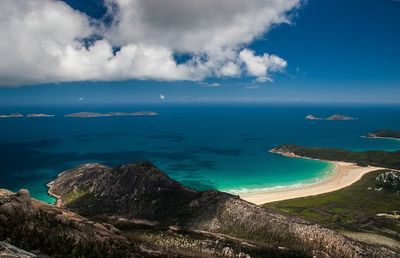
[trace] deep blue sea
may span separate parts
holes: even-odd
[[[400,150],[400,140],[369,139],[360,137],[373,130],[386,128],[400,130],[400,106],[383,106],[271,105],[240,104],[234,105],[171,105],[68,106],[40,107],[0,107],[0,115],[15,112],[26,113],[45,113],[57,115],[53,118],[26,118],[0,119],[0,187],[15,191],[24,188],[29,189],[34,197],[50,203],[54,201],[47,193],[46,184],[56,177],[58,173],[83,163],[98,162],[113,166],[141,160],[151,161],[170,176],[187,186],[201,190],[208,189],[216,189],[237,193],[262,188],[268,188],[313,182],[325,176],[332,170],[332,166],[323,162],[288,158],[268,153],[267,150],[284,143],[290,143],[308,146],[335,147],[356,150]],[[159,116],[147,117],[65,118],[63,115],[80,111],[102,112],[125,111],[157,111]],[[320,117],[335,114],[341,114],[360,118],[353,121],[310,121],[304,119],[309,113]]]

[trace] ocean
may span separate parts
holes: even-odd
[[[332,172],[333,166],[325,162],[289,158],[269,153],[269,149],[281,144],[289,143],[307,146],[334,147],[355,150],[400,150],[399,140],[371,139],[360,137],[371,131],[379,129],[400,129],[400,106],[323,105],[265,104],[211,104],[137,105],[96,106],[90,105],[72,106],[0,107],[0,114],[19,112],[24,114],[31,113],[41,113],[54,114],[54,118],[14,118],[0,119],[0,187],[16,191],[22,188],[28,189],[33,197],[52,204],[55,200],[47,194],[47,183],[56,177],[58,173],[84,163],[97,162],[112,166],[143,160],[152,162],[171,177],[185,185],[199,190],[216,189],[237,194],[246,191],[311,183],[320,180]],[[63,115],[80,111],[101,112],[113,112],[156,111],[159,116],[143,116],[80,118],[67,118]],[[351,121],[312,121],[303,119],[309,114],[325,117],[335,114],[341,114],[359,118]]]

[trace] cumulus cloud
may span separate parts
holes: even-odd
[[[239,57],[241,61],[243,61],[246,66],[247,73],[251,76],[257,77],[257,81],[264,82],[271,79],[267,76],[269,71],[275,72],[273,71],[279,71],[283,69],[287,66],[287,62],[281,58],[277,56],[273,55],[264,54],[260,56],[255,55],[254,51],[247,49],[245,49],[240,52]]]
[[[209,77],[237,77],[244,74],[259,78],[270,78],[268,74],[285,68],[287,62],[279,57],[265,53],[259,56],[245,46],[268,31],[272,25],[288,21],[287,12],[298,6],[300,0],[133,0],[104,0],[111,18],[111,24],[103,24],[101,20],[94,20],[61,1],[51,0],[0,0],[0,55],[2,59],[0,63],[0,86],[6,86],[53,82],[92,80],[115,80],[138,79],[169,80],[190,80],[199,81]],[[191,58],[183,63],[179,63],[174,59],[175,54],[188,54]]]

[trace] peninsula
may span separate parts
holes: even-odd
[[[381,129],[383,130],[378,130],[367,134],[366,138],[377,138],[394,139],[399,140],[400,138],[400,131],[393,130]]]
[[[123,116],[156,116],[159,114],[158,113],[151,111],[140,111],[138,112],[113,112],[105,113],[85,112],[81,112],[64,115],[66,116],[64,117],[86,118],[103,117]]]

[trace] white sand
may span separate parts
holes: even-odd
[[[262,204],[271,202],[284,200],[315,195],[335,191],[348,186],[356,182],[364,175],[370,172],[384,168],[374,167],[361,167],[352,163],[340,162],[330,162],[336,165],[335,172],[331,175],[317,183],[300,186],[258,191],[245,193],[240,194],[240,197],[245,200],[257,204]]]

